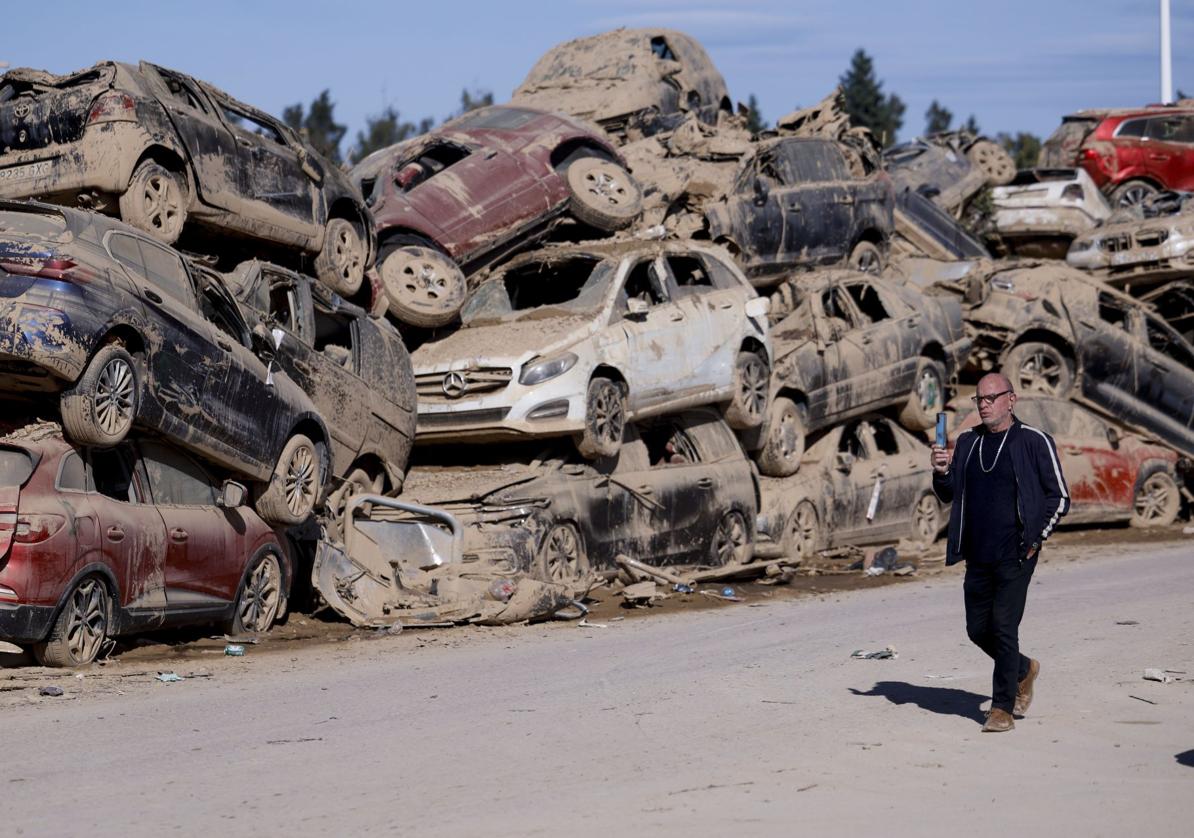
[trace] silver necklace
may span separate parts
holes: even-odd
[[[983,473],[990,473],[995,467],[1008,437],[1010,433],[1010,425],[1005,431],[994,460],[989,468],[983,465],[983,442],[985,439],[985,434],[980,439],[979,449],[980,461],[980,468]]]

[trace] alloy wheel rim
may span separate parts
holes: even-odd
[[[595,436],[600,440],[611,443],[620,442],[622,436],[624,419],[620,397],[614,395],[607,390],[602,390],[594,401],[594,426]]]
[[[937,508],[934,500],[926,495],[920,501],[916,510],[916,524],[919,534],[926,540],[936,536]]]
[[[1136,499],[1135,504],[1135,509],[1138,516],[1145,521],[1153,521],[1158,520],[1166,516],[1171,499],[1171,492],[1165,481],[1154,475],[1146,481]]]
[[[806,556],[811,554],[815,546],[816,534],[816,519],[815,512],[808,503],[801,503],[792,518],[791,530],[793,534],[797,556]]]
[[[855,266],[858,271],[865,273],[878,273],[879,265],[879,257],[874,251],[867,249],[860,253]]]
[[[153,227],[160,231],[163,235],[172,236],[177,232],[181,222],[181,195],[173,178],[163,174],[154,174],[146,180],[143,198],[146,216]]]
[[[629,200],[628,191],[620,176],[614,176],[607,165],[593,169],[585,173],[584,178],[587,191],[612,206],[623,207]]]
[[[1131,207],[1141,203],[1152,194],[1152,190],[1141,186],[1134,186],[1123,192],[1117,205],[1121,208]]]
[[[84,581],[76,590],[67,605],[68,615],[66,634],[67,647],[71,655],[77,661],[84,662],[94,660],[107,634],[107,613],[104,588],[96,579]]]
[[[545,547],[548,575],[552,581],[561,582],[568,581],[578,578],[580,574],[579,543],[575,533],[570,526],[557,526],[550,533]]]
[[[795,417],[789,412],[785,412],[781,417],[778,437],[781,456],[786,460],[791,460],[796,454],[799,441],[799,434]]]
[[[386,259],[382,266],[383,279],[389,279],[387,286],[395,292],[399,303],[406,306],[437,311],[454,310],[455,289],[443,267],[434,260],[406,251],[399,251]]]
[[[1021,365],[1019,372],[1021,390],[1034,390],[1046,393],[1055,393],[1059,387],[1061,376],[1061,365],[1053,358],[1043,351],[1038,350],[1025,358]]]
[[[736,557],[746,541],[745,525],[740,514],[734,512],[726,515],[720,523],[716,534],[715,551],[719,562],[724,565]]]
[[[922,410],[927,413],[933,413],[939,410],[941,399],[941,384],[936,374],[930,370],[924,370],[918,382],[917,391]]]
[[[255,633],[266,631],[272,623],[277,611],[280,599],[280,570],[274,557],[266,557],[255,567],[246,583],[240,607],[240,623],[242,628]]]
[[[741,387],[741,395],[743,404],[749,416],[753,418],[761,417],[766,405],[766,392],[769,382],[769,378],[763,365],[757,358],[752,358],[743,368]]]
[[[95,419],[104,433],[110,436],[116,436],[125,431],[132,422],[135,391],[133,371],[129,364],[121,358],[112,358],[103,368],[97,381],[94,399],[94,409]]]
[[[333,262],[342,278],[347,280],[356,274],[361,264],[361,256],[356,245],[355,236],[350,235],[350,230],[341,228],[335,238],[332,256]]]
[[[294,452],[287,467],[285,479],[285,494],[287,505],[291,513],[295,515],[303,513],[309,509],[315,494],[315,461],[314,452],[304,444]]]

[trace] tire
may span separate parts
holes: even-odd
[[[804,499],[794,508],[785,525],[781,542],[781,547],[786,558],[794,560],[808,560],[813,558],[820,546],[821,537],[819,519],[813,503]]]
[[[620,449],[626,421],[626,393],[620,384],[608,378],[596,377],[590,381],[586,396],[586,412],[583,431],[576,443],[579,452],[588,460],[614,456]]]
[[[64,428],[68,437],[79,444],[108,447],[118,444],[127,436],[136,419],[139,405],[140,385],[137,363],[127,350],[119,343],[109,343],[99,349],[75,384],[63,392],[60,398],[60,409]]]
[[[927,492],[921,495],[913,509],[911,535],[911,539],[918,544],[926,548],[931,546],[936,540],[941,529],[941,510],[939,502],[931,492]]]
[[[766,417],[770,384],[770,372],[765,358],[758,353],[750,351],[739,351],[735,365],[732,398],[725,412],[726,421],[733,429],[742,430],[756,428],[762,425]]]
[[[352,495],[362,493],[379,494],[383,488],[384,478],[381,474],[375,476],[371,475],[363,468],[358,467],[351,470],[344,480],[341,486],[329,495],[326,504],[327,518],[334,529],[337,537],[343,538],[344,530],[344,519],[347,502]]]
[[[233,636],[264,634],[273,625],[281,609],[283,598],[283,584],[280,560],[276,554],[269,549],[259,553],[245,573],[237,593],[232,616],[225,626],[226,633]]]
[[[749,561],[753,553],[753,546],[750,539],[750,531],[744,516],[734,509],[721,517],[710,541],[709,563],[720,568],[732,562],[745,563]]]
[[[582,581],[590,575],[590,565],[578,529],[572,523],[565,522],[555,524],[548,529],[536,554],[534,572],[535,577],[542,581],[568,584]]]
[[[357,292],[361,286],[365,272],[366,246],[355,226],[346,219],[332,218],[327,223],[323,247],[314,260],[314,270],[318,280],[342,296],[347,297]]]
[[[986,140],[978,140],[966,152],[966,157],[986,175],[988,185],[995,186],[1005,185],[1011,182],[1016,174],[1016,166],[1014,160],[1005,149],[996,143]]]
[[[1173,523],[1177,519],[1181,505],[1181,494],[1177,482],[1166,471],[1156,471],[1144,479],[1138,487],[1135,494],[1133,512],[1130,522],[1131,526],[1143,528],[1166,526]]]
[[[1002,372],[1011,382],[1017,393],[1039,393],[1062,399],[1067,398],[1072,388],[1074,377],[1072,362],[1057,348],[1047,343],[1031,341],[1016,345],[1007,355],[1003,363]]]
[[[640,215],[642,208],[641,189],[626,169],[615,162],[597,157],[581,157],[568,165],[564,175],[570,194],[569,212],[575,219],[604,232],[612,232],[626,228]]]
[[[94,661],[109,638],[111,630],[111,599],[106,585],[99,577],[89,577],[80,581],[68,595],[46,640],[33,645],[34,656],[41,665],[49,667],[71,667],[84,666]]]
[[[467,281],[461,268],[447,255],[431,247],[417,244],[405,244],[387,251],[379,266],[390,313],[397,319],[412,326],[431,328],[447,324],[456,318],[467,294]]]
[[[921,431],[934,427],[937,413],[944,410],[946,400],[944,368],[940,363],[931,359],[922,357],[918,361],[913,388],[899,415],[899,421],[906,428],[914,432]]]
[[[1112,191],[1110,198],[1110,202],[1113,208],[1128,208],[1139,204],[1157,194],[1160,190],[1147,181],[1137,180],[1130,180],[1121,184]]]
[[[189,197],[185,179],[182,175],[168,170],[152,159],[146,159],[137,166],[132,175],[127,189],[118,199],[121,220],[144,231],[165,244],[174,244],[181,233],[188,216]]]
[[[805,448],[806,435],[803,415],[799,408],[792,400],[785,397],[776,397],[769,408],[763,445],[756,455],[756,461],[762,474],[772,477],[785,477],[797,473]]]
[[[306,435],[296,434],[288,440],[279,457],[268,486],[256,501],[255,507],[258,513],[268,524],[290,526],[299,524],[306,520],[314,510],[322,486],[323,478],[319,451]]]
[[[882,253],[878,246],[868,241],[860,241],[854,247],[849,255],[847,263],[850,268],[863,273],[877,275],[881,273],[884,266]]]

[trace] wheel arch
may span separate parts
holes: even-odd
[[[1075,372],[1078,372],[1078,360],[1072,342],[1051,329],[1043,327],[1031,327],[1018,335],[1014,340],[1010,341],[1000,356],[1001,364],[1006,361],[1008,354],[1018,346],[1031,342],[1042,342],[1053,346],[1075,365]]]
[[[624,391],[628,393],[629,386],[626,378],[616,367],[606,364],[598,364],[589,376],[589,382],[596,378],[605,378],[616,382],[621,385]]]
[[[188,191],[187,202],[190,207],[194,205],[198,195],[197,183],[195,174],[190,163],[184,155],[178,150],[159,143],[155,143],[147,146],[135,160],[132,166],[125,175],[124,181],[127,185],[131,180],[133,174],[142,163],[147,160],[152,160],[173,173],[182,175],[185,179],[185,184]]]
[[[621,164],[616,153],[592,137],[580,136],[566,139],[554,148],[550,154],[549,161],[553,170],[559,172],[576,159],[587,156],[597,157]]]
[[[379,263],[386,253],[387,248],[399,246],[396,240],[405,237],[411,237],[419,239],[423,244],[450,256],[442,245],[436,240],[435,235],[429,230],[416,228],[412,226],[395,226],[379,231],[377,237],[377,249]]]
[[[109,596],[111,637],[123,631],[121,596],[121,589],[113,571],[105,564],[93,561],[76,570],[62,590],[63,591],[54,607],[52,618],[46,625],[47,635],[53,626],[66,603],[67,599],[81,581],[92,576],[99,576],[108,587]]]
[[[772,360],[765,344],[760,340],[753,336],[747,336],[743,338],[740,347],[740,351],[753,352],[759,354],[770,364]]]

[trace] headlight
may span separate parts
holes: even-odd
[[[519,383],[523,385],[534,385],[561,375],[571,369],[578,362],[578,357],[572,353],[565,353],[556,357],[524,366],[520,374]]]
[[[1079,239],[1073,241],[1069,249],[1069,253],[1076,253],[1086,251],[1092,249],[1094,245],[1094,240],[1083,240]]]

